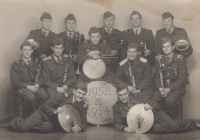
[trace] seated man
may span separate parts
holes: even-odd
[[[169,115],[174,118],[176,118],[174,114],[176,112],[172,112],[174,107],[175,106],[180,102],[185,93],[186,89],[187,80],[187,76],[186,61],[184,56],[175,54],[173,51],[174,49],[174,45],[170,38],[163,38],[162,42],[162,49],[164,53],[164,55],[160,55],[158,56],[156,61],[155,76],[155,82],[157,89],[154,93],[153,98],[154,101],[156,101],[162,105],[163,105],[165,111],[167,111],[166,108],[170,109],[169,111]]]
[[[64,94],[68,90],[70,90],[70,88],[68,89],[68,86],[72,86],[75,82],[76,80],[76,76],[74,68],[73,60],[66,55],[62,55],[63,49],[64,51],[63,43],[63,39],[60,39],[62,38],[56,36],[53,41],[54,46],[52,48],[53,53],[52,55],[45,58],[43,58],[43,66],[42,70],[44,79],[44,84],[46,88],[46,91],[51,99],[52,98],[58,93],[62,93]]]
[[[27,118],[24,119],[20,117],[12,120],[9,125],[9,128],[15,131],[22,132],[28,132],[45,133],[49,133],[53,131],[54,129],[58,129],[59,124],[58,121],[58,115],[56,114],[62,113],[62,106],[66,104],[70,104],[71,105],[77,110],[80,115],[81,121],[81,126],[74,125],[71,129],[73,133],[78,133],[82,131],[85,131],[87,127],[87,121],[86,117],[87,113],[87,107],[85,106],[83,101],[87,92],[87,87],[86,85],[82,83],[78,83],[75,89],[73,89],[73,93],[74,94],[69,97],[65,97],[64,94],[58,93],[60,94],[56,94],[55,98],[51,98],[44,103],[44,104],[40,106],[40,108]],[[76,118],[72,118],[72,120],[74,119]]]
[[[130,92],[139,98],[144,100],[148,98],[152,98],[153,91],[154,87],[153,81],[152,80],[153,72],[148,61],[145,58],[138,56],[138,48],[137,44],[133,43],[130,43],[127,48],[127,58],[123,60],[123,61],[119,63],[120,65],[118,68],[117,72],[113,81],[116,84],[122,84],[126,86]]]
[[[150,130],[151,132],[156,133],[160,133],[158,134],[165,133],[172,133],[183,132],[195,129],[200,129],[200,124],[197,122],[189,120],[176,120],[169,117],[164,111],[160,110],[160,107],[158,103],[154,101],[150,100],[145,101],[147,102],[142,102],[142,101],[129,94],[129,92],[126,86],[118,86],[117,91],[117,92],[119,99],[117,103],[113,106],[114,124],[114,129],[118,131],[122,131],[129,132],[129,133],[134,132],[134,129],[130,127],[128,127],[127,122],[127,115],[129,111],[134,105],[141,104],[143,103],[144,105],[144,109],[147,110],[152,109],[152,110],[154,114],[154,121],[153,125]]]
[[[100,43],[101,33],[100,35],[100,30],[96,27],[91,27],[89,31],[90,40],[86,42],[79,48],[77,61],[78,65],[82,65],[83,64],[85,60],[90,59],[95,59],[95,60],[100,58],[100,55],[111,55],[111,51],[109,45],[108,45],[105,40],[103,43]],[[111,82],[113,78],[114,74],[108,67],[109,63],[110,65],[110,60],[108,59],[103,59],[103,60],[106,64],[106,72],[102,78],[102,79],[107,80]],[[81,78],[82,80],[80,81],[84,81],[87,82],[91,80],[85,76],[84,73],[81,73],[79,76],[78,80],[79,82]]]
[[[15,91],[18,95],[20,97],[24,100],[26,100],[28,104],[27,103],[29,109],[28,115],[32,114],[39,106],[41,104],[47,100],[48,98],[48,96],[44,89],[42,88],[43,84],[43,78],[42,80],[40,69],[41,71],[41,64],[32,60],[31,55],[36,48],[35,45],[30,42],[28,41],[30,40],[26,40],[22,45],[21,48],[22,58],[12,64],[10,73],[12,86],[13,86]]]

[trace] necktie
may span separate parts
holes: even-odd
[[[107,29],[107,33],[110,34],[110,29]]]
[[[171,59],[168,55],[166,58],[168,65],[170,63]]]
[[[138,30],[136,30],[136,35],[140,35],[138,33]]]
[[[44,31],[44,36],[46,37],[47,36],[47,32]]]
[[[60,57],[57,57],[57,62],[60,63],[61,59],[60,61]]]
[[[168,34],[171,34],[171,30],[169,28],[167,31]]]
[[[72,39],[72,33],[69,33],[70,39]]]
[[[30,60],[27,61],[27,66],[30,67]]]

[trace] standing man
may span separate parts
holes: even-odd
[[[127,49],[127,58],[123,60],[123,61],[119,63],[120,67],[119,65],[117,72],[113,81],[116,84],[122,84],[127,87],[129,91],[139,99],[142,101],[143,100],[151,99],[154,91],[154,85],[152,80],[153,74],[153,72],[147,59],[143,58],[138,55],[139,51],[139,46],[138,48],[137,44],[131,42],[128,46]]]
[[[105,40],[102,44],[100,41],[101,35],[100,30],[96,27],[91,27],[89,31],[90,40],[86,41],[79,49],[77,62],[79,66],[83,64],[85,60],[90,59],[99,59],[100,57],[100,55],[111,55],[111,51],[109,45],[108,45]],[[105,79],[111,82],[112,82],[114,74],[107,65],[111,64],[110,63],[110,59],[103,59],[103,60],[106,64],[106,72],[102,78],[103,79]],[[77,81],[82,80],[86,82],[90,81],[90,79],[85,76],[83,72],[82,72],[79,77]]]
[[[132,29],[130,29],[126,30],[123,34],[123,46],[121,52],[120,59],[121,61],[125,59],[127,57],[126,53],[127,47],[131,41],[137,44],[138,48],[139,55],[143,56],[145,58],[149,61],[152,66],[154,65],[154,58],[155,60],[154,53],[154,47],[155,43],[152,31],[141,27],[141,23],[142,15],[137,11],[133,11],[130,16],[130,19],[133,26]]]
[[[104,23],[104,27],[100,28],[101,35],[101,39],[100,42],[103,42],[105,40],[109,45],[111,49],[111,55],[115,55],[118,54],[119,56],[119,50],[118,46],[120,46],[122,38],[122,32],[114,28],[113,29],[113,25],[115,21],[115,15],[109,11],[105,12],[103,17]],[[116,73],[118,66],[119,62],[119,58],[115,58],[117,59],[111,59],[110,68],[114,73]]]
[[[36,61],[34,61],[31,57],[31,55],[35,49],[37,49],[34,43],[28,41],[30,40],[26,40],[22,45],[20,49],[21,49],[22,58],[12,64],[10,73],[12,86],[14,87],[15,93],[19,94],[17,96],[21,97],[22,99],[27,101],[27,104],[29,109],[27,115],[29,115],[33,113],[40,105],[48,99],[48,96],[44,89],[42,88],[43,84],[43,79],[41,75],[42,75],[40,71],[41,71],[41,64],[40,64]]]
[[[48,56],[52,54],[51,45],[52,47],[52,41],[55,35],[55,33],[51,31],[50,30],[52,22],[52,17],[49,13],[45,12],[44,12],[41,17],[40,19],[41,21],[41,25],[42,23],[41,29],[32,30],[29,35],[27,39],[32,39],[34,40],[34,44],[35,44],[39,47],[33,52],[33,56],[36,58],[43,58]]]
[[[58,94],[53,98],[48,99],[45,103],[40,106],[38,110],[37,110],[31,115],[27,118],[23,118],[19,117],[14,119],[10,122],[9,127],[12,130],[25,133],[26,132],[46,133],[50,133],[55,130],[58,130],[60,127],[58,120],[58,114],[62,113],[63,111],[62,105],[68,104],[75,108],[78,112],[80,116],[80,123],[81,121],[80,127],[79,125],[73,123],[79,118],[71,118],[71,116],[70,115],[67,119],[67,115],[66,118],[72,125],[71,131],[74,133],[77,133],[85,131],[87,127],[87,117],[86,119],[87,111],[87,105],[86,107],[84,101],[87,91],[87,87],[86,85],[82,83],[78,83],[73,91],[73,92],[69,97],[65,97],[64,94]],[[69,112],[69,114],[73,116],[73,112]],[[67,127],[66,123],[65,126]]]
[[[166,37],[172,40],[172,42],[176,43],[177,41],[182,39],[187,41],[190,42],[186,31],[185,29],[176,27],[173,24],[174,16],[169,12],[165,12],[162,16],[163,24],[165,28],[158,30],[156,34],[155,41],[155,55],[159,54],[163,54],[162,47],[162,38]],[[174,49],[174,52],[177,54],[184,55],[186,57],[190,56],[193,52],[193,50],[192,45],[190,48],[184,51],[179,51],[176,49]]]
[[[44,86],[46,87],[46,91],[48,94],[50,98],[54,98],[55,95],[59,93],[65,94],[66,93],[72,89],[69,87],[73,86],[76,80],[76,76],[74,68],[73,60],[66,55],[64,55],[62,54],[64,49],[63,44],[63,39],[57,36],[56,36],[53,41],[53,44],[52,49],[53,53],[52,55],[45,58],[43,58],[43,66],[42,70],[44,79]]]
[[[195,121],[187,120],[178,120],[170,118],[163,110],[161,110],[159,105],[157,102],[150,100],[148,100],[144,102],[140,100],[129,94],[129,90],[126,87],[122,86],[118,86],[117,91],[118,96],[119,100],[118,101],[113,107],[114,125],[114,129],[118,131],[123,131],[129,133],[135,132],[134,131],[134,129],[128,126],[127,121],[127,115],[130,109],[135,105],[140,104],[144,104],[144,109],[147,110],[152,109],[154,116],[154,122],[152,127],[150,130],[150,132],[161,134],[170,133],[175,133],[189,131],[196,129],[200,129],[200,123]]]
[[[63,54],[65,54],[69,55],[71,51],[71,55],[73,56],[74,63],[76,73],[79,74],[77,70],[78,70],[77,59],[78,50],[80,46],[85,40],[85,38],[83,34],[80,34],[77,30],[77,32],[75,31],[76,25],[76,19],[74,15],[72,14],[68,14],[66,18],[65,19],[66,31],[59,34],[57,35],[62,38],[64,42],[64,49]]]
[[[158,56],[156,61],[155,76],[155,82],[157,89],[154,93],[153,98],[154,101],[156,101],[162,105],[163,105],[164,109],[169,109],[169,114],[172,118],[175,112],[173,112],[173,108],[180,102],[182,98],[185,94],[187,81],[187,76],[186,61],[184,56],[183,55],[179,55],[173,52],[174,48],[174,43],[171,39],[167,38],[163,38],[161,43],[162,45],[162,49],[164,53],[164,55],[162,55]]]

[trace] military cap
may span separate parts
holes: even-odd
[[[94,33],[96,33],[100,32],[99,28],[95,27],[91,27],[89,31],[89,34]]]
[[[57,36],[56,35],[53,39],[52,43],[54,44],[52,45],[62,45],[63,43],[63,39],[61,37]]]
[[[52,21],[52,17],[49,13],[45,12],[44,12],[41,17],[40,19],[42,20],[43,18],[46,19],[51,19]]]
[[[164,14],[163,12],[162,19],[166,19],[171,17],[173,21],[174,17],[170,12],[165,12]]]
[[[106,13],[105,11],[103,18],[105,19],[106,18],[110,18],[108,17],[114,16],[115,18],[115,16],[112,12],[108,11]]]
[[[127,48],[127,50],[131,48],[137,48],[138,50],[138,45],[136,43],[132,42],[130,42]]]
[[[134,15],[139,15],[141,19],[142,17],[142,15],[137,11],[133,11],[130,16],[130,20],[133,14]]]
[[[171,42],[172,44],[172,40],[167,37],[163,37],[161,41],[161,43],[162,45],[168,42]]]
[[[76,19],[74,15],[70,13],[70,15],[69,13],[65,19],[65,24],[66,22],[66,20],[75,20],[76,22]]]
[[[117,87],[117,93],[126,92],[127,92],[127,87],[124,85],[118,84]]]
[[[27,39],[29,40],[25,40],[21,46],[20,49],[22,49],[24,45],[25,46],[31,46],[33,50],[37,49],[37,45],[36,47],[32,42],[35,40],[31,39]]]
[[[87,85],[84,83],[80,81],[80,82],[77,83],[75,87],[76,89],[80,89],[86,92],[87,92]]]

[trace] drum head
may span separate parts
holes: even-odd
[[[113,110],[112,106],[117,102],[118,98],[117,94],[116,89],[113,85],[107,82],[103,81],[93,81],[89,83],[88,84],[88,91],[86,95],[86,100],[88,103],[88,107],[87,120],[88,122],[96,125],[100,125],[110,123],[113,119]]]
[[[144,111],[144,104],[140,104],[133,106],[129,111],[127,115],[127,122],[129,127],[133,128],[136,132],[137,133],[144,133],[148,131],[152,126],[154,121],[154,117],[153,113],[151,109],[146,111],[145,109]]]
[[[58,115],[59,122],[61,126],[65,131],[70,133],[73,126],[74,127],[76,123],[80,128],[81,124],[81,121],[80,116],[77,110],[72,106],[68,104],[67,104],[63,106],[62,105],[63,112],[59,114]]]
[[[88,59],[84,62],[83,67],[83,72],[88,78],[92,79],[96,79],[100,78],[105,74],[106,70],[106,65],[103,60],[99,59],[95,60],[92,59]]]

